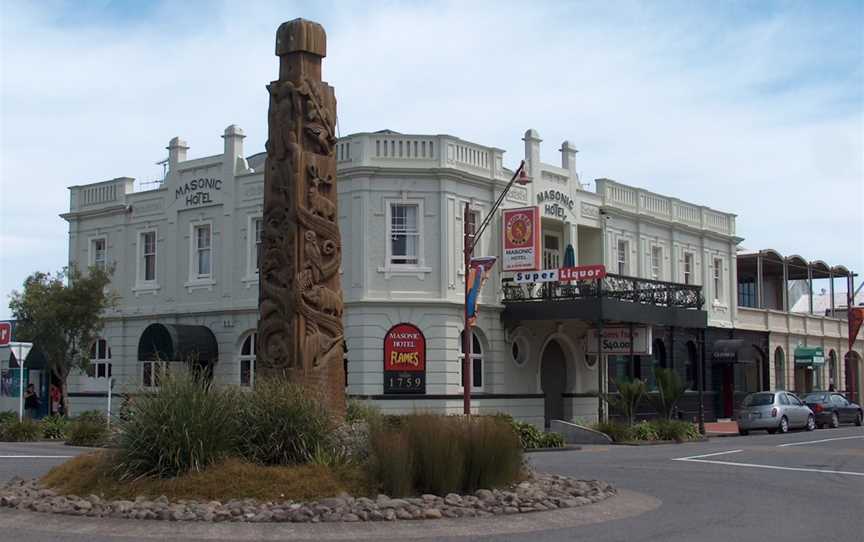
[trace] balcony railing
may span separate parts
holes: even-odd
[[[544,301],[563,301],[603,297],[620,301],[660,306],[702,310],[704,299],[701,286],[659,281],[612,274],[607,274],[604,278],[592,281],[574,282],[555,282],[516,284],[510,279],[504,279],[503,284],[504,303]]]

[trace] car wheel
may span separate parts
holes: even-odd
[[[858,415],[855,421],[855,425],[860,427],[860,426],[864,425],[864,413],[863,413],[859,411]]]
[[[740,436],[745,436],[749,435],[749,431],[745,429],[740,429],[740,427],[738,431]]]
[[[806,427],[807,431],[811,431],[815,430],[816,426],[815,422],[815,418],[813,415],[809,415],[807,420],[807,424]]]
[[[838,413],[834,412],[831,419],[830,426],[832,428],[838,428],[839,426],[839,418]]]
[[[784,416],[780,419],[779,432],[783,434],[788,433],[789,429],[789,424],[788,419]]]

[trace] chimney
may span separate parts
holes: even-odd
[[[527,163],[527,170],[530,177],[538,180],[540,176],[540,144],[542,140],[535,129],[530,129],[525,132],[523,140],[525,143],[525,159]]]
[[[167,149],[169,152],[169,171],[176,171],[177,165],[181,162],[186,161],[188,146],[186,142],[178,137],[174,137],[169,142]]]
[[[575,182],[576,184],[575,188],[581,189],[576,168],[576,155],[578,151],[573,144],[565,140],[562,144],[560,151],[562,154],[561,161],[562,159],[562,168],[568,170],[571,182]]]
[[[245,158],[243,152],[243,139],[246,137],[244,131],[233,123],[226,128],[222,137],[224,140],[224,164],[230,164],[230,171],[233,176],[238,170],[246,170]]]

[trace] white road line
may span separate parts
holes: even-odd
[[[27,459],[64,458],[71,458],[76,456],[64,455],[0,455],[0,459]]]
[[[845,437],[840,437],[825,439],[810,441],[798,442],[782,444],[776,447],[787,447],[804,445],[836,441],[854,439],[864,439],[864,436],[849,436]]]
[[[837,471],[835,470],[819,469],[777,466],[730,462],[698,459],[689,459],[685,458],[680,460],[703,463],[742,467],[749,468],[758,468],[789,471],[822,473],[829,474],[836,474],[858,476],[864,477],[864,472]]]
[[[721,455],[741,452],[744,450],[734,450],[698,455],[680,458],[675,458],[671,460],[678,461],[688,461],[695,460],[701,458],[711,457]]]

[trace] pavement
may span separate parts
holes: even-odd
[[[839,429],[795,432],[784,435],[753,433],[748,437],[711,438],[707,442],[649,446],[585,446],[580,450],[530,454],[530,461],[540,470],[578,477],[606,479],[621,492],[607,501],[575,509],[493,518],[384,523],[299,525],[295,524],[216,524],[94,519],[0,510],[0,540],[82,542],[177,540],[478,540],[543,542],[580,540],[603,541],[704,541],[708,542],[763,541],[862,540],[864,521],[864,429],[845,425]],[[53,444],[0,444],[0,481],[16,476],[35,476],[65,459],[51,455],[72,455],[80,450]]]

